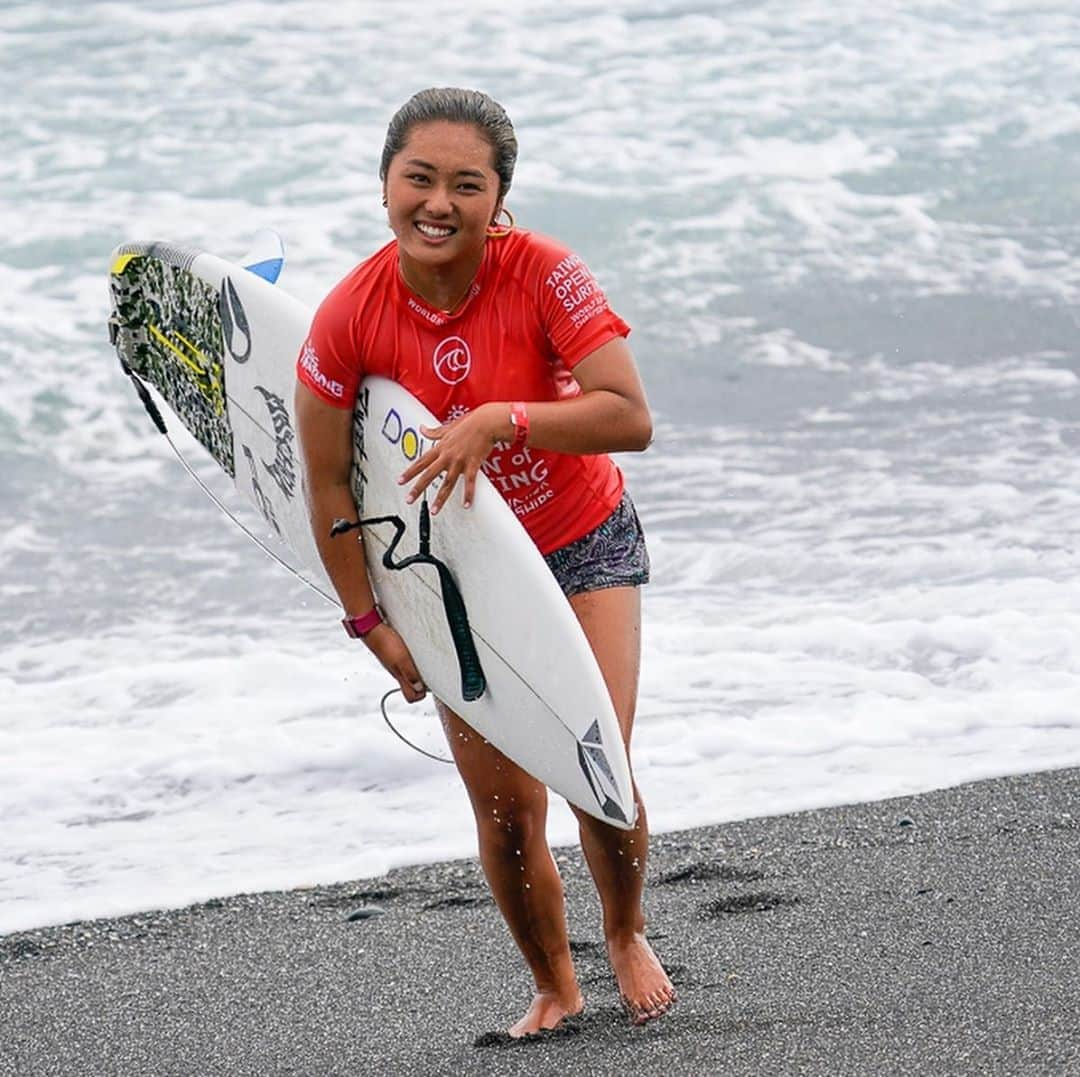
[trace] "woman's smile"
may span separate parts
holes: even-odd
[[[437,224],[425,221],[416,221],[414,226],[428,241],[437,242],[445,240],[454,235],[458,230],[454,227],[443,224]]]

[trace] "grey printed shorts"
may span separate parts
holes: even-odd
[[[649,581],[650,563],[643,532],[634,505],[626,492],[620,502],[606,520],[585,535],[545,556],[546,561],[567,597],[584,592],[623,586],[639,586]]]

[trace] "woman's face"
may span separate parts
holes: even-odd
[[[458,260],[472,261],[482,252],[487,228],[495,216],[499,203],[499,178],[493,167],[494,151],[475,125],[438,121],[415,126],[402,149],[391,159],[384,186],[390,225],[398,240],[401,256],[428,267],[448,266]]]

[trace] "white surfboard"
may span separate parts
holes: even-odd
[[[407,506],[397,476],[425,449],[420,427],[437,422],[420,401],[393,382],[369,376],[362,384],[356,408],[354,489],[363,517],[392,517],[399,521],[365,526],[364,539],[373,586],[383,611],[405,640],[430,691],[509,757],[579,808],[618,827],[631,827],[635,813],[629,769],[614,710],[587,640],[548,567],[511,510],[484,476],[479,475],[474,506],[465,510],[457,493],[430,523],[429,554],[447,568],[453,582],[446,585],[433,563],[420,561],[398,571],[383,561],[400,531],[389,560],[396,565],[420,550],[422,502]],[[261,513],[323,591],[334,594],[319,559],[307,518],[293,411],[294,369],[314,312],[271,283],[280,271],[282,251],[263,233],[248,268],[198,250],[159,243],[129,243],[114,250],[110,271],[112,338],[126,371],[152,386]],[[457,587],[469,626],[455,645],[445,597]]]

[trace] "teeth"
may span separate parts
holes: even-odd
[[[416,227],[424,234],[433,238],[441,238],[453,234],[454,229],[449,227],[440,227],[418,222]]]

